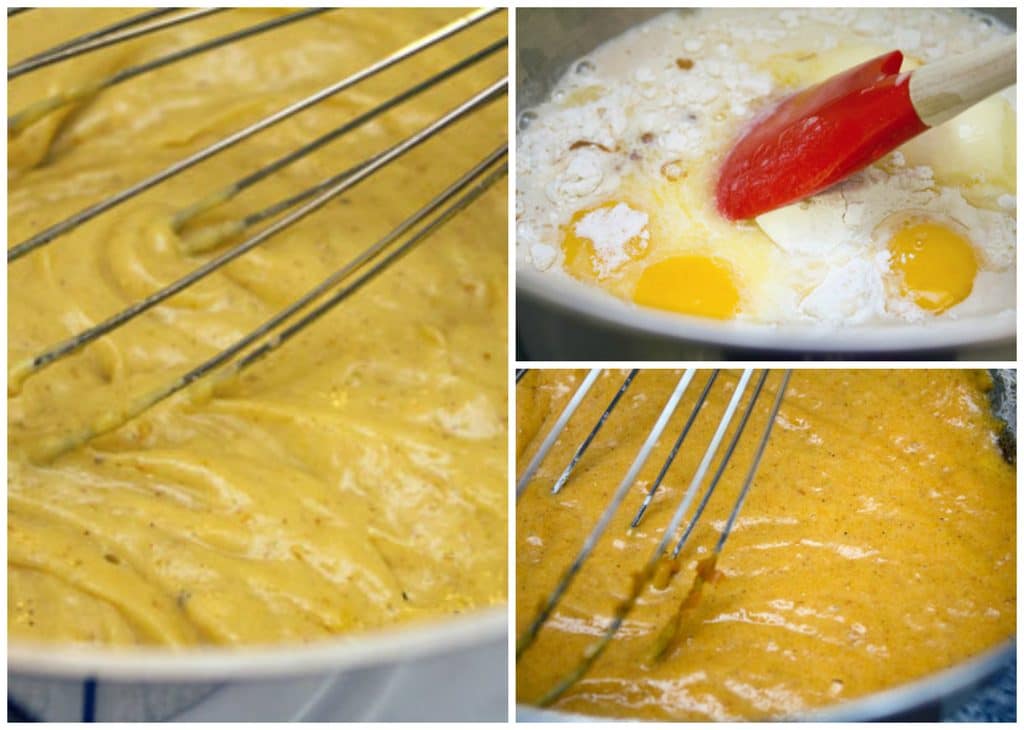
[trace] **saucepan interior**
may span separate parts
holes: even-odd
[[[722,322],[639,307],[569,277],[544,274],[527,265],[517,269],[517,306],[520,343],[532,359],[564,359],[567,353],[589,359],[608,358],[613,351],[616,358],[679,359],[681,352],[692,358],[718,358],[735,351],[854,354],[883,354],[966,353],[977,359],[1012,359],[1017,317],[1011,312],[930,323],[927,327],[911,324],[884,324],[837,328],[799,324],[764,324],[732,321]],[[633,8],[598,9],[570,8],[526,8],[517,12],[517,116],[543,101],[571,64],[612,37],[666,10]],[[1009,28],[1016,25],[1016,12],[1011,7],[971,11],[989,15]],[[693,12],[685,9],[670,12]]]
[[[1016,655],[1015,639],[1011,638],[959,664],[915,681],[848,702],[820,709],[794,719],[814,721],[844,722],[889,719],[936,719],[944,709],[956,709],[970,693],[1002,670]],[[1016,456],[1017,374],[1015,370],[993,370],[989,371],[994,381],[989,400],[993,414],[1005,425],[1000,444],[1006,459],[1014,463]],[[552,722],[593,722],[595,718],[520,705],[517,709],[517,717],[523,721]],[[1015,519],[1015,515],[1008,515],[1006,519]]]

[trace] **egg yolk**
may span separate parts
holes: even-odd
[[[608,278],[629,262],[639,260],[646,252],[649,244],[648,219],[646,214],[631,207],[626,203],[612,200],[574,213],[568,225],[563,228],[564,269],[578,278],[591,281]]]
[[[942,312],[967,298],[972,290],[977,268],[976,254],[970,242],[958,233],[940,224],[927,222],[910,225],[899,230],[889,241],[889,250],[892,256],[892,268],[900,277],[903,296],[910,297],[921,308],[938,313]]]
[[[642,274],[634,295],[634,302],[643,305],[688,314],[720,319],[729,319],[736,314],[739,302],[739,294],[730,271],[723,263],[704,256],[686,255],[670,258],[647,267]]]

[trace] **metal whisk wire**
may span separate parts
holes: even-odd
[[[526,651],[536,638],[541,628],[554,610],[606,530],[644,465],[696,373],[696,369],[690,367],[680,378],[626,473],[620,482],[594,527],[589,532],[576,556],[564,572],[528,627],[517,640],[517,660]]]
[[[242,242],[201,265],[189,273],[95,325],[53,346],[31,359],[16,364],[9,374],[9,388],[17,390],[25,380],[60,359],[77,351],[194,284],[293,225],[396,159],[434,136],[468,114],[503,95],[507,89],[507,78],[492,85],[414,134],[390,148],[342,179],[333,182],[327,190],[305,205]]]
[[[596,368],[589,371],[573,396],[567,404],[547,436],[517,482],[517,498],[520,497],[547,454],[557,441],[558,437],[601,373],[601,368]]]
[[[138,27],[141,23],[180,11],[176,8],[164,8],[141,13],[124,20],[56,45],[46,50],[28,57],[8,68],[9,80],[34,70],[119,43],[223,12],[227,8],[216,8],[196,10]]]
[[[160,183],[206,160],[332,96],[337,94],[477,24],[501,11],[500,7],[473,11],[390,54],[384,58],[353,74],[273,113],[221,139],[107,198],[89,206],[8,249],[8,264],[65,234],[101,214],[108,211],[150,189]]]
[[[401,223],[381,239],[268,320],[201,364],[167,384],[136,398],[124,409],[111,415],[106,415],[69,435],[61,435],[47,440],[30,456],[38,462],[46,462],[122,425],[155,405],[212,373],[254,343],[280,327],[279,332],[247,353],[220,374],[204,392],[209,393],[220,383],[229,379],[282,345],[357,291],[395,261],[439,229],[468,206],[507,173],[507,163],[494,167],[507,156],[507,145],[502,145],[432,201]],[[447,203],[447,207],[400,245],[385,253],[388,247]],[[363,274],[346,286],[338,288],[349,276],[379,256],[378,261]],[[303,310],[332,291],[337,290],[304,315],[299,316]],[[326,193],[323,201],[316,200],[321,204],[332,197]]]
[[[570,461],[551,489],[551,494],[557,494],[564,487],[576,466],[606,422],[612,411],[624,395],[638,373],[638,369],[633,369],[627,375],[622,385],[617,391],[591,431],[577,449]]]
[[[753,373],[749,368],[744,371],[692,478],[652,554],[633,579],[630,594],[617,605],[612,620],[600,637],[586,648],[581,658],[538,702],[541,707],[554,702],[587,672],[611,642],[646,587],[651,584],[664,561],[666,552],[705,478],[738,409]],[[661,632],[654,653],[656,660],[665,654],[679,632],[683,609],[694,594],[698,595],[724,546],[754,479],[790,379],[790,370],[783,375],[763,433],[728,519],[710,556],[699,566],[694,585],[669,624]],[[596,544],[595,535],[599,537],[623,501],[638,472],[631,468],[623,481],[627,486],[616,491],[595,527],[587,537],[582,548],[517,641],[517,661],[528,650]],[[738,424],[701,501],[672,552],[672,560],[677,557],[696,525],[729,464],[761,394],[769,374],[766,369],[759,377]],[[632,522],[631,527],[636,527],[644,516],[646,508],[677,454],[718,375],[716,370],[709,378],[643,504]],[[689,384],[689,371],[681,379],[652,430],[652,436],[668,408],[674,410],[679,401],[672,402],[684,380]],[[671,566],[666,585],[677,568]]]
[[[631,528],[638,527],[654,497],[659,487],[663,481],[682,445],[690,431],[707,397],[719,374],[719,370],[714,370],[709,377],[691,413],[679,434],[661,469],[656,477],[636,514],[631,522]]]
[[[179,211],[172,217],[171,226],[176,231],[180,231],[193,219],[205,212],[234,198],[243,191],[327,144],[361,127],[407,101],[435,87],[464,70],[495,54],[507,46],[507,36],[460,60],[438,73],[410,87],[372,108],[309,142],[250,173]],[[211,247],[227,236],[236,234],[305,200],[345,177],[353,175],[379,159],[380,153],[310,188],[237,221],[231,221],[225,229],[224,223],[214,227],[215,237],[208,237],[201,246],[194,245],[187,250],[194,252]]]
[[[45,50],[38,52],[27,57],[10,68],[8,72],[23,63],[54,55],[70,48],[85,44],[103,37],[112,35],[117,32],[175,12],[180,12],[178,8],[158,8],[133,15],[127,18],[56,44]],[[30,10],[31,8],[8,10],[8,18],[18,14],[22,10]]]
[[[272,352],[355,292],[458,214],[507,174],[507,144],[502,144],[420,209],[398,224],[393,230],[252,331],[171,382],[132,400],[118,411],[108,413],[73,433],[46,438],[31,457],[38,461],[49,460],[127,422],[149,408],[208,375],[216,374],[198,394],[209,394],[220,383]],[[507,93],[507,76],[481,90],[408,137],[333,176],[245,218],[236,232],[294,207],[301,206],[186,275],[95,325],[10,368],[8,392],[17,392],[25,379],[142,314],[323,207],[330,201],[457,122]],[[9,251],[9,263],[162,181],[268,127],[461,32],[501,10],[476,10],[409,44],[356,73],[229,136],[191,156],[42,232]],[[489,45],[340,126],[176,214],[171,228],[179,230],[192,218],[235,196],[239,191],[409,99],[428,90],[507,46],[507,37]],[[72,53],[98,42],[107,45],[137,36],[150,27],[141,23],[166,13],[144,13],[64,43],[32,58],[57,58],[62,51]],[[177,17],[159,21],[171,25],[211,14]],[[181,61],[203,44],[170,55]]]
[[[224,46],[254,35],[268,32],[292,23],[323,13],[327,9],[308,9],[294,12],[282,17],[262,22],[241,30],[226,34],[195,45],[119,71],[108,77],[77,87],[73,87],[55,95],[38,101],[16,113],[8,119],[8,136],[16,135],[36,121],[58,109],[134,78],[177,62]]]

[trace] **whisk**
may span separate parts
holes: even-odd
[[[653,553],[633,579],[630,594],[616,606],[613,617],[601,636],[587,647],[576,665],[537,701],[540,706],[550,705],[583,677],[613,639],[646,587],[653,583],[664,589],[678,569],[674,563],[698,523],[737,447],[771,372],[765,369],[757,377],[738,422],[697,505],[678,539],[676,534],[698,494],[756,373],[751,368],[743,371],[696,468]],[[577,553],[517,639],[517,661],[528,651],[621,507],[698,372],[691,368],[681,375],[637,453],[597,521],[584,540]],[[661,659],[677,640],[684,611],[697,603],[703,585],[714,576],[717,562],[753,482],[791,376],[791,370],[783,372],[768,417],[748,469],[725,524],[710,555],[699,562],[695,581],[671,619],[659,634],[652,654],[655,659]],[[602,371],[594,368],[586,374],[517,482],[517,498],[532,483],[539,467]],[[677,436],[665,460],[629,525],[636,529],[680,451],[720,374],[717,370],[710,374]],[[570,476],[639,372],[632,369],[549,491],[554,494],[567,487]],[[672,541],[669,565],[664,565]]]
[[[125,423],[174,394],[202,380],[203,387],[192,390],[196,398],[209,394],[221,383],[271,353],[353,294],[474,202],[507,173],[507,141],[496,148],[377,241],[250,332],[173,381],[129,401],[122,409],[106,413],[78,431],[45,439],[32,458],[45,462]],[[507,93],[507,77],[498,79],[401,141],[310,187],[243,218],[199,229],[182,237],[185,253],[204,252],[270,219],[275,220],[197,267],[191,272],[98,323],[9,367],[8,393],[17,393],[25,380],[172,297],[306,217],[416,147]],[[72,230],[178,174],[311,107],[429,49],[501,12],[502,8],[473,10],[356,72],[238,130],[192,154],[8,248],[8,264],[51,244]],[[196,217],[228,201],[247,188],[506,48],[505,36],[292,151],[177,212],[170,223],[177,233]],[[8,118],[8,134],[13,137],[57,109],[154,70],[326,12],[331,9],[301,9],[173,52],[31,104]],[[203,10],[160,9],[143,12],[25,58],[8,69],[9,78],[185,23],[191,23],[229,9],[215,8]],[[11,9],[9,19],[27,9]]]

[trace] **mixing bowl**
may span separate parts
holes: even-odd
[[[507,718],[507,615],[504,606],[422,625],[402,627],[303,646],[193,649],[178,651],[163,649],[125,649],[13,644],[8,649],[9,718],[54,721],[152,721],[163,720],[188,721],[424,721],[501,721]]]
[[[926,327],[910,324],[885,324],[840,328],[792,324],[772,325],[733,321],[722,322],[639,307],[566,276],[553,276],[528,265],[517,267],[517,332],[520,360],[637,359],[794,359],[806,357],[913,359],[1015,359],[1016,319],[1013,313],[933,322]],[[517,117],[544,100],[571,63],[591,52],[603,42],[665,10],[639,9],[523,8],[517,14]],[[1013,8],[977,10],[1010,27],[1015,27],[1016,13]]]

